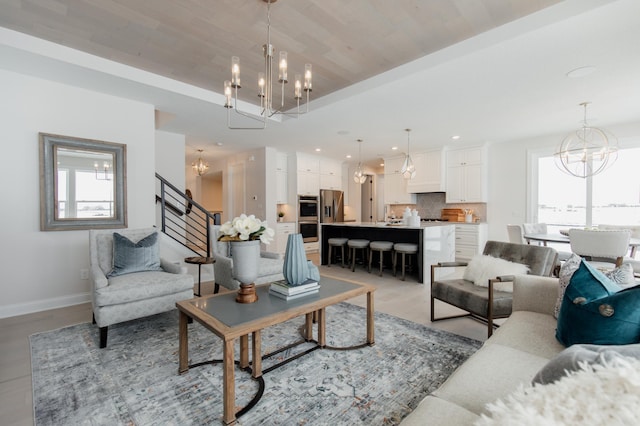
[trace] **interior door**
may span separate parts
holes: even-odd
[[[361,194],[361,222],[373,222],[374,207],[373,202],[373,179],[371,175],[367,175],[367,179],[363,185],[362,183]]]

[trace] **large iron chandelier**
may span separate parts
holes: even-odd
[[[280,107],[274,107],[274,83],[273,64],[275,50],[270,38],[270,5],[278,0],[263,0],[267,5],[267,42],[263,46],[264,63],[265,71],[258,73],[258,96],[260,100],[260,115],[256,116],[240,110],[238,106],[238,91],[241,87],[240,72],[240,62],[239,57],[233,55],[231,66],[231,80],[224,81],[225,108],[227,108],[227,126],[231,129],[266,129],[267,119],[276,114],[290,115],[297,116],[308,112],[310,95],[312,88],[312,64],[305,64],[304,78],[299,74],[295,74],[294,79],[293,95],[298,109],[294,112],[284,112],[285,86],[288,82],[287,51],[279,51],[277,84],[281,86]],[[262,122],[262,126],[252,127],[235,127],[231,125],[231,108],[241,115]],[[299,105],[302,98],[302,90],[306,96],[306,109],[302,112]]]
[[[358,164],[354,173],[354,181],[357,183],[362,184],[366,181],[367,177],[363,169],[361,159],[361,147],[363,140],[361,139],[356,140],[359,144],[359,151]]]
[[[407,152],[401,169],[401,173],[404,179],[408,180],[414,178],[416,173],[416,169],[410,156],[410,135],[411,129],[404,129],[407,133]]]
[[[568,134],[563,140],[557,152],[555,153],[556,163],[561,170],[573,176],[584,178],[595,175],[603,171],[611,165],[617,158],[617,139],[609,132],[603,129],[589,126],[587,122],[587,107],[590,102],[584,102],[579,105],[584,107],[584,117],[582,127]]]

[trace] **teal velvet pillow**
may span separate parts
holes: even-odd
[[[113,233],[113,268],[107,277],[112,277],[135,272],[152,271],[162,271],[160,260],[158,238],[158,232],[153,233],[142,239],[136,243],[117,233]]]
[[[565,346],[577,344],[619,345],[636,343],[640,342],[640,287],[634,287],[623,289],[599,271],[586,262],[582,260],[578,270],[573,274],[564,294],[558,318],[556,337]]]

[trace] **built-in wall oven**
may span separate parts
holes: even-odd
[[[304,242],[314,242],[318,241],[319,227],[319,214],[318,216],[319,203],[318,196],[301,196],[298,197],[298,231],[302,236]]]
[[[314,242],[318,241],[318,231],[319,225],[317,221],[315,222],[299,222],[299,232],[302,236],[303,242]]]

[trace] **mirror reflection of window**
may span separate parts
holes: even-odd
[[[56,219],[85,218],[114,218],[114,184],[113,173],[114,155],[110,153],[80,150],[61,147],[56,147],[55,151],[57,159],[57,170]]]

